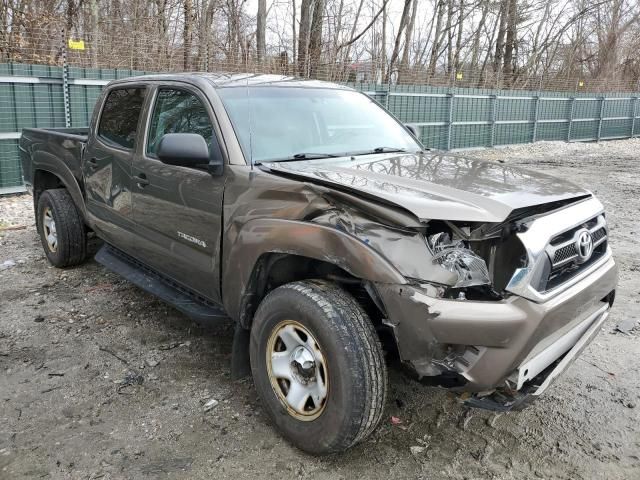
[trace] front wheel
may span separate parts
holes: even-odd
[[[324,281],[315,280],[290,283],[276,289],[267,295],[257,310],[251,332],[250,352],[252,372],[257,391],[269,416],[286,438],[299,448],[312,454],[323,454],[345,450],[368,436],[376,427],[382,415],[386,396],[387,374],[381,347],[370,319],[355,299],[340,287]]]

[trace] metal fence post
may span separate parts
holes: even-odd
[[[567,140],[567,142],[570,142],[571,138],[572,125],[573,121],[574,112],[575,104],[575,97],[570,97],[571,102],[570,107],[570,113],[568,121]]]
[[[69,75],[67,57],[67,50],[66,33],[64,27],[62,30],[62,49],[63,71],[63,97],[64,105],[65,121],[65,125],[67,128],[71,127],[70,102],[69,95]]]
[[[604,104],[606,99],[605,97],[601,97],[600,111],[599,116],[598,123],[598,127],[596,141],[599,142],[601,137],[602,124],[604,108]]]
[[[630,138],[634,137],[635,126],[635,122],[637,114],[637,109],[638,97],[634,97],[633,99],[632,106],[632,118],[631,131]]]
[[[490,96],[491,98],[490,129],[490,146],[493,147],[495,143],[495,130],[497,99],[498,101],[497,95],[494,94]]]
[[[537,132],[539,113],[539,108],[540,96],[538,95],[534,97],[535,107],[534,119],[533,126],[532,139],[532,143],[535,143],[537,139]]]
[[[451,149],[452,132],[453,120],[453,105],[455,94],[450,93],[446,95],[449,97],[448,108],[448,113],[447,136],[447,150]]]

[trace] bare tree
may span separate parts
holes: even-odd
[[[258,8],[256,22],[256,50],[258,63],[262,63],[266,55],[266,19],[267,15],[266,0],[258,0]]]
[[[390,59],[386,78],[386,82],[389,83],[396,63],[398,59],[402,37],[403,32],[409,22],[409,18],[412,0],[404,0],[404,6],[398,30],[396,34],[396,38],[394,44],[394,48]]]
[[[193,10],[192,0],[184,0],[184,15],[183,38],[184,49],[183,54],[183,67],[186,71],[190,69],[190,52],[191,48],[192,32]]]
[[[309,41],[312,7],[312,0],[301,0],[301,7],[298,40],[298,74],[305,76],[307,72],[307,64],[309,45]]]
[[[309,47],[308,49],[309,53],[310,71],[310,76],[316,76],[320,62],[322,47],[323,16],[325,4],[324,0],[314,0],[313,7],[313,14],[310,29]]]

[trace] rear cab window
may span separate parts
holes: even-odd
[[[133,149],[136,137],[139,119],[144,103],[146,93],[146,89],[142,87],[133,87],[131,88],[118,88],[110,91],[105,101],[100,118],[98,129],[98,136],[107,143],[113,146],[129,149]]]

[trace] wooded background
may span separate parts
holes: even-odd
[[[60,65],[68,39],[85,41],[85,50],[68,50],[69,64],[97,68],[125,68],[148,71],[216,70],[283,73],[339,81],[493,88],[546,89],[577,91],[638,91],[640,79],[640,2],[633,0],[202,0],[2,0],[0,4],[0,63],[20,63]]]

